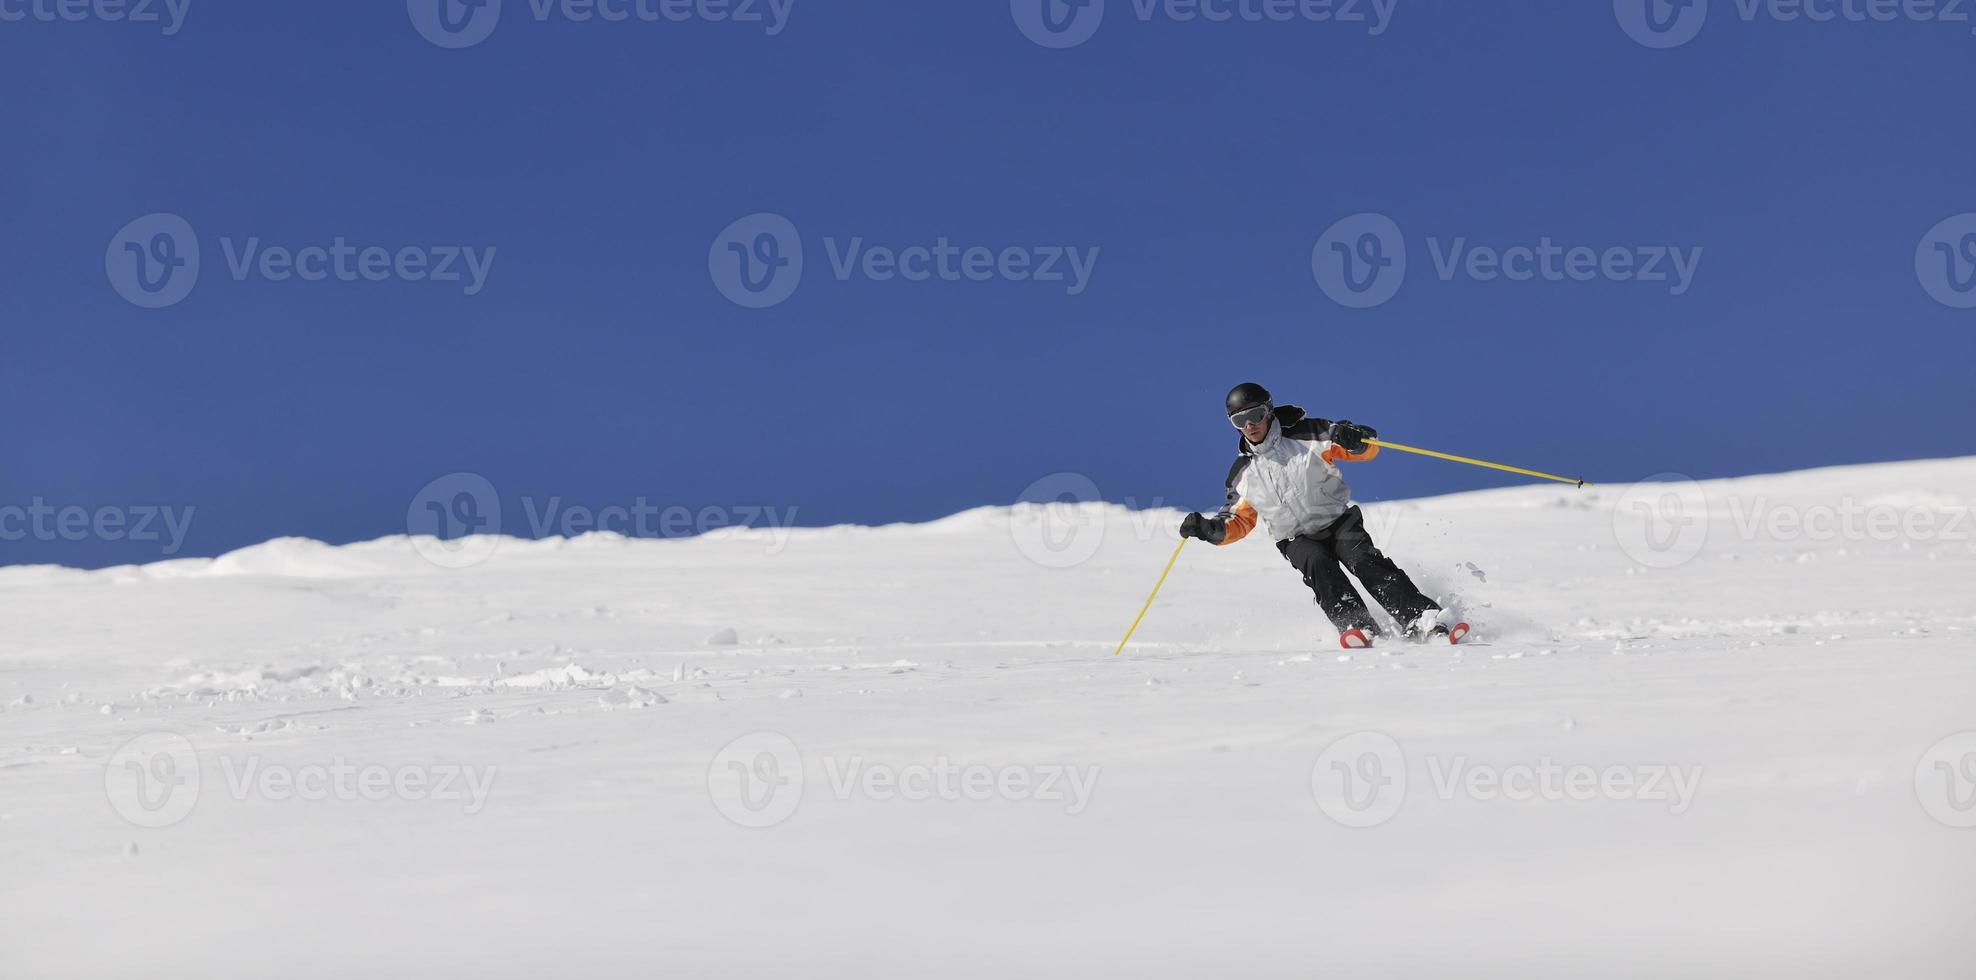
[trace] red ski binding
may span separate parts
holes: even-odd
[[[1346,650],[1370,648],[1373,644],[1371,639],[1363,629],[1353,628],[1340,632],[1340,646]]]
[[[1458,644],[1471,630],[1470,624],[1462,621],[1447,628],[1446,633],[1449,644]]]

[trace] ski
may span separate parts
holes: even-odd
[[[1444,638],[1451,644],[1458,644],[1472,631],[1468,622],[1457,622],[1451,625],[1438,623],[1428,630],[1411,634],[1409,638],[1416,643],[1424,643],[1433,638]],[[1375,634],[1361,628],[1343,630],[1339,635],[1340,647],[1349,650],[1370,649],[1374,644]]]

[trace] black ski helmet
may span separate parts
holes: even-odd
[[[1272,400],[1270,393],[1259,384],[1252,382],[1244,382],[1231,389],[1226,398],[1227,414],[1231,417],[1239,412],[1261,405],[1270,404]]]

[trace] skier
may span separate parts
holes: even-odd
[[[1227,418],[1242,433],[1238,455],[1226,480],[1226,506],[1213,518],[1190,512],[1182,522],[1180,534],[1223,546],[1242,539],[1260,520],[1282,554],[1300,573],[1347,649],[1369,647],[1381,633],[1366,604],[1344,573],[1349,570],[1416,643],[1438,635],[1457,643],[1468,630],[1415,586],[1408,576],[1376,547],[1364,528],[1363,519],[1335,465],[1336,461],[1367,461],[1377,456],[1376,430],[1344,420],[1334,422],[1308,416],[1300,407],[1274,405],[1269,391],[1251,381],[1232,388],[1226,399]]]

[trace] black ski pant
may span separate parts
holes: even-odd
[[[1377,629],[1366,603],[1343,572],[1348,569],[1364,586],[1372,598],[1405,628],[1427,611],[1439,608],[1437,603],[1425,596],[1399,567],[1376,547],[1364,527],[1361,509],[1351,505],[1341,517],[1322,530],[1276,543],[1279,550],[1300,572],[1324,613],[1341,632],[1358,627],[1374,634]]]

